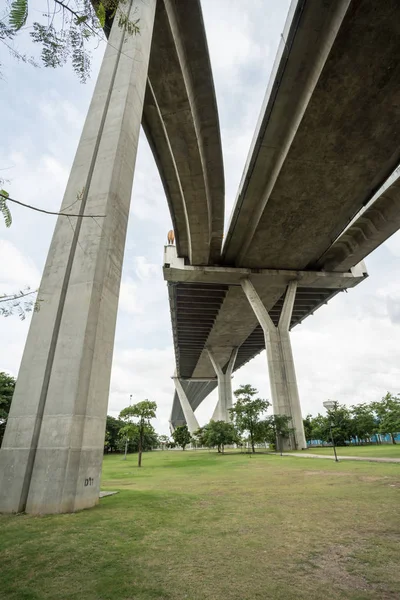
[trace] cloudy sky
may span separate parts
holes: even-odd
[[[356,289],[339,295],[291,333],[303,413],[322,411],[322,401],[328,398],[351,404],[379,399],[387,390],[400,393],[400,234],[396,234],[367,260],[370,277]],[[167,433],[173,392],[174,355],[166,287],[161,270],[163,249],[171,222],[162,186],[146,138],[141,135],[132,199],[116,335],[108,413],[115,415],[128,404],[130,393],[137,402],[144,398],[155,400],[159,406],[156,427],[159,433]],[[11,180],[6,186],[12,197],[51,210],[59,208],[104,50],[104,43],[94,51],[92,78],[86,85],[80,84],[68,65],[60,70],[37,69],[17,62],[8,56],[5,48],[0,45],[2,68],[0,107],[1,121],[0,176]],[[229,218],[289,6],[288,0],[202,0],[220,117],[226,177],[226,225]],[[14,223],[8,231],[0,222],[0,293],[10,293],[28,285],[35,289],[39,283],[55,222],[54,218],[12,206]],[[16,317],[0,319],[0,370],[17,375],[30,320],[22,322]],[[264,352],[234,375],[234,386],[251,382],[265,399],[270,397],[266,357]],[[214,392],[196,412],[200,423],[207,422],[217,400]],[[32,1],[32,18],[40,18],[41,0]],[[35,49],[22,39],[18,48],[31,54]]]

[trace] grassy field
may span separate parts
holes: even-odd
[[[384,444],[380,445],[357,446],[339,447],[336,448],[338,456],[358,456],[388,458],[400,458],[400,444],[392,445],[394,444]],[[333,447],[317,448],[311,448],[311,447],[306,450],[316,454],[333,455]]]
[[[96,508],[74,514],[44,517],[0,516],[0,598],[10,600],[316,600],[322,599],[391,600],[400,598],[400,466],[396,464],[318,461],[261,454],[253,457],[234,453],[223,456],[201,451],[145,453],[142,470],[136,468],[136,456],[129,456],[126,462],[119,456],[105,457],[102,489],[121,490],[118,495],[102,499]]]

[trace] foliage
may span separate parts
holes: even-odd
[[[16,379],[12,376],[4,372],[0,372],[0,446],[1,444],[5,430],[8,416],[15,387]]]
[[[379,429],[379,432],[390,434],[394,445],[396,443],[394,434],[400,432],[400,399],[399,395],[396,396],[387,391],[387,394],[378,402],[373,403],[373,408],[377,416],[377,421]]]
[[[223,453],[225,445],[236,443],[238,436],[233,424],[222,421],[217,421],[211,420],[208,425],[207,425],[195,432],[195,438],[198,439],[202,446],[205,446],[210,448],[217,447],[219,453]]]
[[[236,398],[236,402],[234,406],[230,411],[234,425],[239,434],[248,432],[253,454],[255,451],[255,444],[258,440],[257,438],[260,432],[259,423],[261,419],[261,415],[266,411],[270,404],[267,400],[254,397],[259,393],[256,389],[248,384],[243,385],[234,392]]]
[[[139,33],[139,19],[133,20],[129,18],[130,0],[101,0],[93,3],[89,0],[48,0],[48,11],[42,14],[42,21],[33,21],[30,36],[33,43],[38,44],[41,48],[41,61],[44,66],[54,68],[62,66],[69,60],[80,81],[84,83],[90,75],[91,61],[91,53],[89,49],[89,41],[94,38],[105,41],[103,30],[108,29],[110,24],[117,12],[118,26],[123,29],[126,35],[135,35]],[[30,5],[29,0],[12,0],[8,15],[2,19],[0,29],[0,40],[8,49],[14,57],[37,66],[36,62],[30,57],[20,54],[13,44],[15,37],[23,30],[28,18]]]
[[[274,414],[276,415],[271,415],[262,421],[260,421],[256,427],[256,440],[260,442],[266,442],[270,444],[270,446],[275,447],[282,452],[283,446],[283,440],[288,439],[295,430],[291,427],[291,417],[283,414]]]
[[[351,433],[352,437],[356,442],[359,440],[365,440],[377,432],[378,428],[377,420],[374,414],[373,405],[364,404],[356,405],[351,407]]]
[[[307,415],[303,420],[303,424],[305,435],[306,441],[310,441],[312,439],[313,435],[313,418],[311,414],[307,414]]]
[[[114,452],[119,449],[119,433],[121,429],[125,426],[125,422],[120,419],[117,419],[107,414],[106,424],[106,428],[105,447],[107,451]]]
[[[12,218],[10,210],[7,204],[7,200],[9,196],[9,193],[3,189],[1,189],[0,192],[0,212],[4,219],[5,225],[8,229],[11,226],[12,222]]]
[[[120,430],[120,436],[125,437],[135,437],[135,433],[137,430],[138,440],[138,466],[141,467],[142,459],[142,452],[144,448],[144,443],[145,433],[150,432],[150,420],[156,417],[157,404],[154,401],[145,400],[127,407],[121,411],[119,417],[128,424]]]
[[[158,443],[159,447],[163,450],[167,447],[170,441],[168,436],[164,434],[158,436]]]
[[[25,320],[27,314],[33,311],[38,312],[40,308],[40,299],[34,299],[29,297],[37,293],[37,290],[32,290],[28,287],[23,290],[19,290],[17,293],[11,294],[0,294],[0,316],[8,317],[17,313],[21,320]]]
[[[126,443],[128,440],[127,449],[128,453],[139,453],[140,437],[140,430],[138,425],[134,423],[127,423],[129,424],[124,424],[119,433],[119,437],[117,445],[117,449],[121,452],[124,452]],[[152,425],[149,424],[144,426],[142,434],[142,452],[150,451],[159,446],[158,437],[156,432]]]
[[[173,439],[176,445],[180,446],[184,451],[186,446],[187,445],[191,442],[192,438],[187,426],[188,425],[181,425],[183,426],[178,426],[172,434]]]

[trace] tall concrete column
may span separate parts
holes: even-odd
[[[243,290],[246,295],[263,330],[265,338],[272,400],[274,414],[284,414],[291,417],[291,426],[295,429],[294,436],[283,442],[287,449],[302,449],[307,447],[305,436],[291,344],[289,332],[290,323],[297,289],[297,281],[289,282],[281,315],[277,328],[274,324],[250,280],[246,279],[241,281]]]
[[[98,218],[58,217],[39,292],[40,311],[33,314],[0,456],[0,512],[52,513],[69,512],[93,506],[98,502],[107,406],[121,274],[132,186],[142,113],[154,19],[156,0],[132,0],[126,7],[132,20],[140,19],[140,35],[130,36],[114,22],[62,204],[61,211],[82,215],[106,215]]]
[[[230,358],[225,370],[220,366],[213,353],[212,349],[208,348],[207,351],[212,364],[218,379],[218,401],[213,414],[212,419],[216,421],[221,420],[227,422],[231,421],[229,410],[232,406],[232,373],[237,355],[238,349],[233,347]]]
[[[192,435],[200,427],[193,410],[186,395],[185,391],[179,378],[175,376],[173,378],[178,396],[186,422],[189,431]]]

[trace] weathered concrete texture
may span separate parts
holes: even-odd
[[[287,449],[302,449],[307,447],[304,431],[302,416],[289,332],[289,328],[297,287],[297,282],[293,282],[288,286],[283,307],[278,326],[275,326],[255,288],[249,280],[243,280],[242,286],[247,298],[263,329],[265,337],[272,401],[274,414],[281,414],[291,417],[291,426],[295,429],[294,440],[283,440]]]
[[[227,422],[231,422],[231,416],[229,412],[233,405],[232,390],[232,373],[234,368],[238,350],[237,348],[232,348],[228,364],[220,364],[217,360],[212,348],[207,349],[209,357],[218,379],[218,400],[212,418],[213,420],[217,421],[221,420]]]
[[[100,499],[106,497],[118,494],[120,492],[116,491],[100,491],[99,496]]]
[[[400,3],[396,0],[377,2],[373,0],[345,1],[329,0],[325,2],[302,2],[303,7],[298,24],[293,23],[288,34],[283,36],[286,47],[279,60],[282,75],[270,87],[239,192],[237,203],[224,248],[227,263],[254,268],[306,269],[314,266],[354,216],[371,197],[400,162],[400,123],[398,107],[400,102]]]
[[[192,408],[186,395],[185,391],[179,378],[175,376],[174,381],[177,393],[179,399],[186,423],[190,433],[192,434],[199,429],[199,424],[195,416]]]
[[[220,257],[224,219],[224,181],[222,153],[217,107],[200,2],[199,0],[164,0],[157,3],[154,33],[149,68],[149,82],[146,93],[143,121],[143,125],[159,169],[170,208],[179,256],[188,257],[192,264],[205,265],[218,261]]]
[[[135,162],[144,98],[156,0],[134,1],[131,8],[132,18],[140,18],[140,36],[128,36],[116,23],[113,27],[62,204],[62,211],[105,216],[96,220],[59,217],[51,245],[39,292],[42,307],[33,316],[0,455],[0,512],[53,513],[68,512],[92,506],[98,502],[106,416],[120,282]]]
[[[359,216],[355,221],[332,245],[319,261],[318,266],[329,271],[344,271],[350,268],[354,264],[363,259],[385,241],[400,228],[400,180],[396,179],[383,193],[378,199]]]

